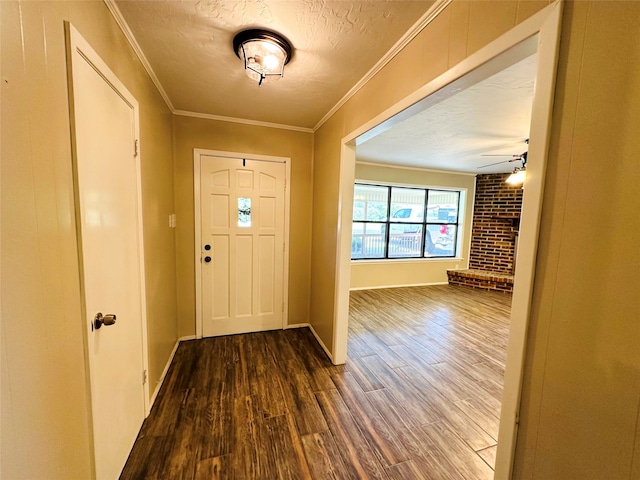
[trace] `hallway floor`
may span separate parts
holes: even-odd
[[[445,285],[351,292],[348,358],[346,366],[332,366],[308,328],[192,340],[180,345],[152,411],[143,426],[123,472],[121,479],[366,479],[492,479],[509,324],[510,295]]]

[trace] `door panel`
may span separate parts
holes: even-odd
[[[261,197],[259,205],[261,214],[259,220],[260,222],[259,227],[265,229],[271,229],[275,228],[276,221],[275,198],[272,197],[270,198]]]
[[[201,160],[201,206],[202,258],[209,256],[212,261],[202,263],[202,292],[203,336],[211,336],[282,328],[283,316],[284,256],[284,191],[285,163],[217,157],[202,155]],[[211,250],[205,250],[205,245],[211,245]]]
[[[253,180],[254,172],[246,170],[236,170],[237,182],[237,187],[240,189],[248,189],[253,190]]]
[[[273,236],[261,236],[260,239],[258,271],[259,305],[259,313],[264,315],[275,313],[275,306],[273,300],[276,295],[274,291],[275,285],[275,280],[274,276],[275,268],[275,257],[276,247]]]
[[[253,313],[252,309],[253,305],[252,293],[253,283],[253,237],[246,235],[236,235],[236,283],[235,287],[236,309],[236,317],[250,317]]]
[[[211,226],[221,228],[229,228],[229,217],[228,213],[230,206],[229,195],[212,195],[211,199],[212,203],[212,217]]]
[[[92,407],[96,479],[116,479],[122,470],[145,416],[142,301],[141,257],[139,238],[137,163],[134,154],[137,106],[124,98],[122,92],[104,77],[114,75],[91,62],[75,48],[72,52],[72,70],[76,190],[78,209],[77,222],[81,250],[82,286],[86,314]],[[117,315],[115,324],[92,329],[94,317],[98,312]]]
[[[211,244],[212,250],[215,254],[211,267],[214,278],[228,278],[230,274],[228,262],[219,259],[228,259],[230,254],[229,243],[229,236],[223,236],[219,235],[213,237]],[[210,302],[212,306],[212,318],[216,320],[222,320],[226,319],[230,316],[229,299],[229,287],[228,282],[217,286],[211,293]]]

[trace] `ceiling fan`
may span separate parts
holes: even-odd
[[[509,163],[518,161],[522,161],[522,168],[525,168],[526,164],[527,156],[527,152],[523,152],[522,154],[506,155],[482,155],[485,156],[511,156],[512,158],[505,160],[489,164],[484,165],[477,167],[479,169],[487,167],[505,163]]]
[[[521,169],[525,170],[526,166],[527,156],[527,151],[520,154],[510,154],[512,155],[506,154],[507,155],[499,154],[484,154],[481,156],[510,157],[510,159],[492,163],[484,165],[477,167],[479,169],[505,163],[509,163],[518,161],[522,161],[522,165]],[[525,142],[527,144],[529,143],[529,139],[526,139]]]

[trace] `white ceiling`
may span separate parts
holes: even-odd
[[[433,5],[434,1],[260,0],[162,0],[144,1],[116,0],[117,7],[140,47],[175,110],[309,128],[313,128]],[[249,28],[264,28],[278,32],[290,41],[294,49],[292,60],[285,68],[284,78],[260,87],[245,75],[242,63],[233,52],[232,41],[236,33]]]
[[[510,155],[523,153],[528,150],[524,140],[529,137],[529,131],[537,62],[537,55],[534,54],[413,116],[356,147],[357,159],[361,161],[476,173],[504,173],[512,171],[515,166],[521,167],[521,162],[509,163],[481,168],[477,167],[509,159]],[[482,156],[489,154],[506,154],[504,157]]]

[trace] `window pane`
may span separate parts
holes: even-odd
[[[372,258],[385,258],[385,247],[386,225],[382,223],[364,223],[354,222],[352,228],[352,248],[351,259]]]
[[[427,222],[457,223],[458,216],[459,192],[454,191],[436,190],[429,190],[429,193],[427,207]]]
[[[428,225],[425,237],[425,257],[442,257],[455,256],[456,242],[456,226],[444,224],[438,225]]]
[[[418,257],[421,255],[422,233],[423,225],[419,224],[390,224],[389,247],[389,257],[397,258],[402,257]]]
[[[246,198],[238,197],[238,227],[251,227],[251,198]]]
[[[353,221],[357,221],[387,221],[388,187],[356,184],[354,188]]]
[[[391,221],[396,222],[424,222],[425,189],[421,189],[401,188],[393,187],[391,191]]]

